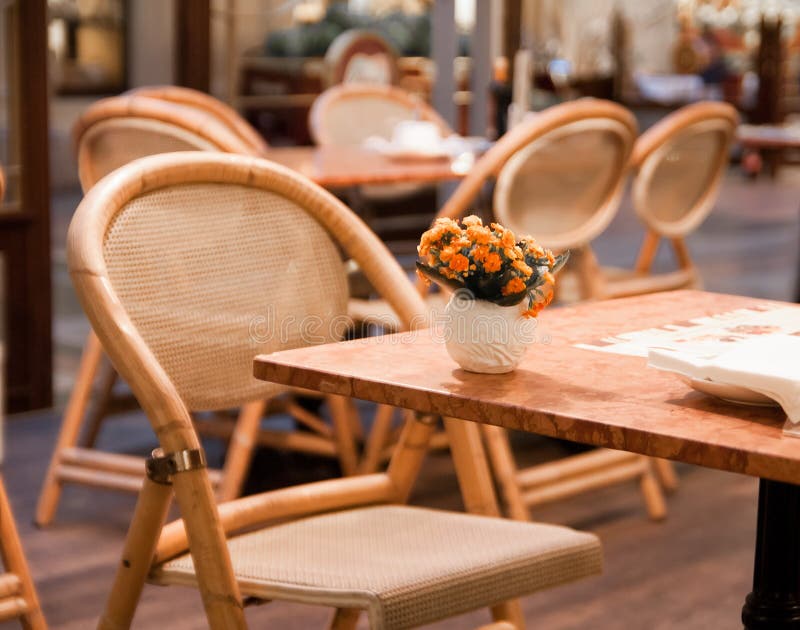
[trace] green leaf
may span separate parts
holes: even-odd
[[[463,289],[464,285],[463,281],[449,278],[441,274],[438,269],[417,260],[416,265],[417,269],[432,281],[440,285],[449,287],[455,290]]]
[[[570,256],[570,252],[571,251],[567,250],[562,253],[556,256],[555,257],[555,262],[551,270],[554,274],[560,270],[565,265],[568,260]]]

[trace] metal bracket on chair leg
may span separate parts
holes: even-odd
[[[161,449],[157,447],[146,461],[146,473],[149,479],[156,483],[164,485],[170,485],[172,475],[197,469],[206,468],[207,464],[204,451],[200,449],[190,449],[179,451],[165,455]]]

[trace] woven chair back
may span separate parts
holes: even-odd
[[[194,89],[177,86],[147,86],[134,89],[127,93],[130,94],[158,99],[194,108],[214,116],[244,141],[251,146],[254,152],[263,153],[269,148],[267,143],[261,135],[232,107],[220,100],[208,94]]]
[[[387,86],[357,84],[336,86],[325,91],[313,104],[309,118],[312,137],[318,145],[361,145],[368,137],[375,136],[390,140],[395,127],[400,121],[419,120],[433,122],[438,126],[442,137],[453,133],[447,124],[428,104],[400,88]]]
[[[219,151],[255,155],[254,150],[214,116],[195,108],[137,95],[128,95],[100,100],[90,106],[78,120],[73,129],[73,137],[77,148],[79,177],[85,192],[107,174],[138,158],[155,154],[182,151]]]
[[[402,271],[376,236],[336,198],[293,172],[263,160],[215,153],[186,152],[150,157],[125,166],[96,186],[81,204],[70,227],[69,265],[83,304],[105,348],[145,406],[154,390],[161,399],[160,409],[167,408],[166,398],[175,398],[188,411],[237,407],[250,400],[267,397],[276,391],[276,387],[252,377],[252,359],[258,354],[339,340],[347,329],[347,284],[342,252],[356,261],[382,296],[394,306],[406,327],[424,316],[424,307]],[[146,369],[133,370],[138,361]]]
[[[494,212],[497,220],[517,233],[532,234],[546,246],[559,249],[579,246],[590,241],[601,233],[611,221],[618,206],[621,180],[626,170],[627,161],[633,139],[629,127],[616,120],[598,117],[566,124],[540,136],[512,155],[500,170],[494,193]]]
[[[674,238],[684,237],[698,227],[712,210],[717,200],[722,179],[729,161],[730,146],[734,139],[738,117],[733,107],[722,103],[702,103],[686,107],[665,118],[643,135],[637,143],[634,155],[639,170],[633,185],[633,201],[638,215],[650,229],[662,236]]]
[[[604,230],[616,214],[624,190],[625,176],[637,129],[634,117],[626,108],[611,102],[595,99],[582,99],[552,107],[527,118],[503,136],[473,167],[441,209],[439,216],[457,218],[473,213],[477,196],[487,183],[495,182],[492,211],[495,219],[519,234],[532,234],[545,246],[555,249],[577,248],[587,244]]]

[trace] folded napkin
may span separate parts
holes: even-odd
[[[800,423],[800,335],[770,334],[731,343],[731,349],[713,353],[693,353],[670,349],[651,348],[648,353],[648,366],[681,374],[694,379],[705,380],[742,387],[763,394],[779,403],[793,424]]]

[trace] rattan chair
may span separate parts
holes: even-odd
[[[313,140],[320,146],[360,146],[368,137],[377,136],[389,140],[397,123],[402,121],[421,120],[435,123],[444,138],[454,133],[434,109],[420,99],[400,88],[388,85],[346,84],[328,89],[315,100],[309,115],[309,126]],[[436,187],[425,184],[366,185],[346,191],[347,204],[356,211],[401,260],[407,260],[406,268],[413,269],[413,259],[416,255],[415,246],[420,233],[426,229],[436,211],[437,195]]]
[[[0,573],[0,622],[18,618],[26,630],[46,630],[47,625],[39,603],[36,591],[20,539],[2,475],[0,475],[0,551],[4,572]],[[4,398],[3,385],[5,381],[3,374],[3,346],[0,341],[0,427],[3,422],[2,402]],[[4,171],[0,167],[0,204],[3,200],[6,184]],[[0,434],[0,463],[2,463],[5,446],[2,434]]]
[[[146,86],[130,90],[128,94],[158,99],[194,108],[211,115],[228,126],[241,140],[248,144],[255,154],[263,154],[269,148],[267,143],[261,135],[232,107],[216,98],[200,91],[189,88],[176,86]]]
[[[647,230],[634,270],[604,269],[606,280],[602,290],[602,297],[620,297],[667,290],[701,287],[701,279],[691,258],[685,240],[705,219],[714,207],[729,159],[729,154],[738,123],[738,115],[734,107],[720,102],[703,102],[686,106],[662,119],[637,140],[631,162],[636,171],[632,192],[634,207]],[[672,272],[652,273],[652,267],[661,239],[667,239],[673,249],[678,269]]]
[[[336,37],[328,48],[325,57],[326,77],[328,86],[351,83],[385,85],[397,84],[399,80],[398,54],[394,47],[381,35],[372,31],[363,29],[350,29]]]
[[[256,151],[214,115],[195,108],[135,94],[101,100],[90,107],[74,126],[74,137],[77,148],[80,179],[85,192],[90,190],[101,177],[139,157],[176,151],[199,150],[256,155]],[[85,344],[78,375],[65,411],[63,422],[37,507],[36,522],[42,526],[51,523],[57,509],[63,484],[76,483],[136,492],[142,484],[141,458],[105,452],[94,448],[101,425],[111,410],[121,406],[120,397],[113,394],[118,374],[107,359],[94,332],[90,332]],[[338,458],[345,475],[357,472],[358,458],[355,441],[360,424],[352,405],[336,402],[330,407],[334,428],[298,403],[292,395],[270,401],[255,401],[242,408],[236,418],[226,414],[213,419],[197,418],[201,432],[229,441],[224,468],[211,474],[221,500],[239,496],[256,444]],[[269,411],[287,412],[297,421],[310,429],[307,433],[259,429],[262,416]]]
[[[636,122],[628,110],[607,100],[585,99],[552,107],[523,121],[504,136],[480,159],[439,212],[440,217],[458,218],[472,213],[472,205],[487,183],[494,182],[492,218],[519,234],[533,234],[543,245],[558,250],[571,249],[573,265],[569,271],[576,276],[584,299],[597,297],[600,270],[589,245],[609,224],[617,211],[623,194],[629,159],[636,135]],[[523,470],[517,469],[506,431],[486,425],[483,429],[493,467],[511,516],[521,520],[530,519],[529,507],[608,485],[635,479],[639,481],[649,515],[656,520],[665,516],[665,503],[653,469],[672,481],[670,464],[621,451],[598,450]],[[349,306],[355,318],[392,328],[392,311],[385,302],[353,300]],[[448,296],[442,293],[429,294],[425,284],[419,283],[418,290],[427,297],[430,310],[442,310]],[[379,450],[378,440],[389,431],[383,424],[376,423],[370,437],[372,450]]]
[[[336,145],[360,145],[371,136],[378,136],[390,140],[396,123],[409,120],[422,120],[432,122],[437,125],[444,138],[454,132],[430,105],[402,89],[391,85],[345,84],[326,89],[313,103],[309,116],[309,126],[312,137],[316,144],[321,146]]]
[[[388,251],[367,227],[332,195],[293,172],[261,159],[205,152],[146,157],[123,168],[96,185],[77,209],[68,236],[68,265],[79,299],[104,346],[144,408],[161,445],[151,460],[100,628],[128,628],[145,582],[198,586],[211,628],[245,628],[244,603],[282,599],[338,608],[333,628],[353,628],[360,610],[366,610],[373,628],[406,628],[489,605],[501,619],[511,613],[504,600],[599,572],[602,555],[597,537],[565,528],[403,506],[423,459],[432,424],[411,415],[388,472],[321,482],[244,498],[217,506],[190,414],[194,411],[236,406],[275,395],[280,388],[251,377],[255,355],[310,344],[302,324],[313,320],[314,343],[336,340],[342,333],[348,288],[341,250],[360,264],[371,281],[409,326],[425,307]],[[475,443],[477,425],[451,420],[452,440]],[[174,492],[182,518],[162,528]],[[265,320],[273,323],[254,335],[253,322]]]

